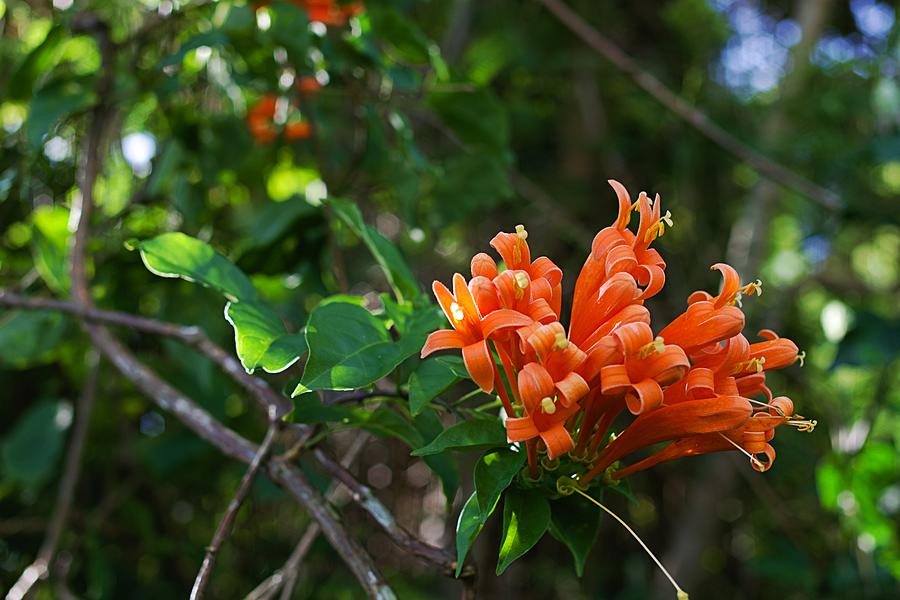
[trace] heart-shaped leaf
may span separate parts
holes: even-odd
[[[511,487],[506,493],[504,503],[502,537],[496,573],[499,576],[517,559],[523,555],[539,541],[549,527],[551,513],[549,503],[545,496],[535,489],[523,490]]]
[[[507,449],[501,449],[489,452],[482,456],[475,465],[473,478],[480,508],[484,519],[493,511],[502,493],[510,484],[512,480],[525,463],[526,457],[524,452],[517,452]]]
[[[567,546],[572,554],[577,575],[582,576],[585,562],[591,549],[596,541],[600,528],[602,513],[599,509],[584,498],[575,494],[553,500],[552,509],[550,531],[553,536]]]

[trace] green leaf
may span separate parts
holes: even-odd
[[[72,409],[69,403],[43,400],[31,407],[19,420],[0,448],[0,459],[4,480],[24,485],[28,487],[34,487],[47,479],[57,462],[62,450],[65,431],[72,421]]]
[[[419,286],[406,261],[398,249],[374,228],[365,223],[357,206],[349,201],[332,198],[327,201],[327,205],[331,207],[339,218],[363,241],[383,271],[396,296],[398,301],[410,300],[419,294]]]
[[[235,334],[236,353],[245,369],[251,373],[259,367],[270,373],[281,372],[297,361],[306,350],[306,342],[303,333],[288,334],[282,321],[270,307],[260,300],[257,291],[248,277],[235,265],[206,243],[179,232],[171,232],[143,242],[138,245],[144,263],[151,272],[164,277],[176,277],[212,288],[223,294],[230,301],[225,307],[225,318],[233,327]]]
[[[68,265],[69,243],[71,235],[68,228],[69,211],[59,206],[39,206],[32,214],[33,238],[32,250],[36,269],[49,288],[58,294],[67,294],[70,285]]]
[[[286,334],[284,326],[276,314],[259,302],[227,303],[224,316],[234,329],[236,350],[243,366],[249,372],[261,367],[268,373],[277,373],[283,371],[299,359],[306,351],[306,342],[303,333]]]
[[[553,536],[567,546],[572,554],[575,566],[576,574],[581,578],[586,560],[591,549],[596,541],[600,528],[602,513],[597,507],[591,504],[583,497],[574,494],[553,500],[551,508],[551,520],[550,531]]]
[[[328,406],[323,404],[315,394],[307,393],[295,399],[295,408],[291,416],[293,422],[312,424],[321,424],[331,422],[337,422],[363,429],[381,437],[391,437],[399,439],[412,448],[422,443],[424,438],[419,430],[405,417],[386,406],[380,406],[374,410],[364,407]]]
[[[488,90],[480,88],[469,91],[435,89],[429,93],[426,100],[429,107],[437,114],[440,119],[458,135],[463,142],[502,154],[506,154],[509,141],[509,125],[505,108],[498,98]]]
[[[427,445],[412,452],[412,456],[425,456],[449,450],[463,449],[470,450],[502,447],[507,445],[506,431],[503,425],[496,419],[478,419],[462,421],[445,430]]]
[[[257,293],[250,280],[240,269],[206,243],[180,232],[169,232],[140,243],[138,247],[145,266],[154,274],[164,277],[177,277],[215,289],[232,301],[249,301],[257,299]]]
[[[390,373],[404,360],[419,351],[423,340],[415,336],[405,336],[398,342],[393,341],[383,322],[361,306],[345,302],[322,303],[311,312],[306,329],[306,339],[310,353],[303,376],[293,395],[316,389],[348,390],[368,386]]]
[[[89,78],[60,78],[47,83],[37,91],[32,100],[25,128],[27,139],[32,149],[36,150],[40,148],[44,141],[45,136],[65,117],[75,112],[86,109],[94,103],[95,95],[92,88],[89,84]]]
[[[549,527],[551,512],[547,499],[538,490],[523,490],[512,488],[506,492],[504,503],[502,537],[496,573],[499,576],[517,559],[523,555],[539,541]]]
[[[445,391],[455,383],[461,380],[460,371],[463,364],[462,359],[458,357],[442,357],[438,358],[430,358],[423,361],[409,378],[410,410],[415,417],[434,398]]]
[[[424,461],[441,480],[445,496],[448,504],[452,502],[459,484],[459,474],[454,460],[448,454],[437,454],[423,457]],[[443,424],[433,409],[427,408],[414,417],[415,426],[425,440],[432,440],[443,431]]]
[[[246,238],[246,248],[256,248],[268,246],[283,236],[298,219],[317,212],[317,209],[301,198],[296,196],[281,202],[267,202],[263,209],[258,211],[247,229]]]
[[[55,26],[48,31],[45,38],[27,55],[10,76],[5,91],[8,101],[25,101],[30,97],[39,78],[49,72],[57,61],[58,51],[62,43],[66,40],[67,34],[66,29],[60,26]]]
[[[53,356],[64,335],[67,324],[66,318],[59,313],[47,311],[17,311],[4,314],[0,318],[0,365],[6,364],[18,368],[22,368],[42,362]]]
[[[473,477],[477,496],[483,519],[487,518],[494,509],[502,493],[509,485],[525,463],[526,457],[524,452],[517,452],[507,449],[501,449],[489,452],[482,456],[475,465]]]
[[[458,578],[462,570],[465,559],[474,541],[484,525],[484,520],[481,518],[479,504],[474,492],[466,502],[461,511],[457,522],[456,535],[457,565],[455,574]]]
[[[351,409],[352,421],[361,428],[383,437],[394,437],[400,439],[409,446],[413,448],[423,443],[423,438],[420,432],[406,419],[398,413],[385,406],[381,406],[374,411],[361,407]]]

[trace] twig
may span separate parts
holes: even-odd
[[[163,380],[151,369],[142,363],[103,326],[82,320],[82,324],[96,347],[130,380],[159,406],[172,413],[189,428],[214,445],[225,454],[250,464],[259,450],[251,443],[217,421],[206,411]],[[105,137],[104,124],[112,120],[115,110],[104,103],[112,84],[113,70],[108,27],[94,26],[94,30],[101,51],[103,72],[97,89],[100,102],[91,112],[91,119],[79,170],[80,200],[73,204],[73,220],[76,224],[71,255],[71,271],[73,300],[86,308],[93,308],[85,267],[94,187],[100,168],[100,157]],[[369,597],[388,600],[396,597],[367,554],[348,534],[328,508],[324,500],[297,469],[278,461],[270,461],[266,466],[270,477],[294,496],[319,524],[328,540],[354,574]]]
[[[84,387],[78,401],[76,409],[75,422],[67,450],[65,464],[57,495],[56,504],[43,542],[34,562],[24,570],[18,581],[14,584],[7,594],[6,600],[20,600],[26,596],[37,582],[48,577],[73,502],[75,490],[80,474],[81,461],[91,415],[96,396],[99,367],[99,357],[93,352],[88,355],[89,367]]]
[[[247,595],[244,600],[270,600],[279,590],[283,590],[282,598],[289,598],[297,579],[299,567],[321,529],[316,522],[312,522],[307,528],[284,565],[262,582]],[[349,448],[341,460],[341,464],[346,467],[350,466],[369,439],[365,433],[355,437]],[[326,500],[331,504],[336,503],[338,486],[333,483],[326,493]]]
[[[210,340],[203,330],[195,326],[186,326],[122,312],[103,310],[73,302],[44,298],[22,296],[0,288],[0,305],[33,310],[52,310],[74,315],[92,323],[104,323],[133,329],[176,339],[198,350],[214,362],[228,375],[251,394],[267,411],[269,406],[276,406],[278,418],[290,412],[292,406],[289,400],[271,388],[267,382],[246,372],[238,360],[225,350]]]
[[[216,530],[210,544],[207,548],[203,562],[195,580],[190,596],[191,600],[198,600],[204,596],[216,558],[218,552],[225,541],[230,534],[237,515],[251,488],[260,468],[267,459],[277,432],[279,428],[279,422],[273,406],[270,410],[270,423],[266,434],[254,457],[245,473]]]
[[[565,26],[589,46],[629,77],[641,88],[666,108],[706,137],[741,160],[750,164],[765,177],[797,192],[809,198],[828,210],[840,210],[841,203],[838,195],[774,161],[739,140],[671,90],[654,76],[639,66],[637,62],[560,0],[537,0],[546,8]]]
[[[448,574],[452,575],[456,568],[456,557],[447,550],[429,545],[414,536],[401,526],[393,515],[368,487],[361,483],[345,468],[319,447],[312,450],[316,459],[330,474],[347,487],[354,501],[372,517],[396,545],[420,558],[425,562],[443,569]],[[474,574],[474,570],[468,566],[463,572],[463,576],[470,576]]]

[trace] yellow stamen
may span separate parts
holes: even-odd
[[[528,276],[523,272],[518,272],[514,274],[517,287],[523,290],[529,286],[530,282]]]
[[[660,218],[657,222],[650,226],[644,236],[644,242],[648,243],[659,237],[662,237],[665,231],[666,225],[670,228],[673,227],[673,221],[671,217],[671,212],[667,210],[666,214]]]
[[[518,224],[520,225],[516,225],[515,230],[516,235],[522,240],[526,240],[528,236],[528,233],[523,224]]]
[[[564,333],[556,333],[555,340],[551,350],[560,351],[565,350],[568,346],[568,341]]]
[[[458,322],[462,322],[465,316],[464,312],[461,308],[458,303],[454,302],[450,306],[450,311],[454,319]]]
[[[817,425],[817,421],[813,420],[807,419],[801,415],[792,415],[786,424],[796,427],[799,432],[813,432],[813,431]]]
[[[796,358],[796,361],[800,361],[799,362],[801,369],[804,365],[804,363],[806,356],[806,350],[799,352]]]
[[[658,354],[663,352],[664,348],[664,341],[662,337],[656,337],[654,341],[647,344],[639,349],[639,357],[643,359],[653,354]]]
[[[756,465],[760,468],[765,468],[765,465],[758,459],[747,451],[741,446],[723,434],[719,433],[720,436],[742,453],[749,458],[752,463]]]
[[[541,407],[543,412],[547,414],[554,414],[556,411],[556,406],[552,398],[546,397],[541,400]]]
[[[569,488],[576,493],[584,497],[603,510],[617,521],[621,525],[633,536],[675,588],[677,600],[689,600],[688,593],[683,591],[671,575],[634,530],[621,518],[607,507],[591,496],[574,485]]]
[[[766,359],[764,356],[753,358],[745,362],[739,363],[732,369],[732,374],[739,373],[745,371],[754,371],[757,373],[763,372]]]
[[[738,307],[742,307],[742,297],[745,295],[750,296],[754,295],[758,296],[762,296],[762,282],[758,278],[755,282],[751,282],[740,288],[739,288],[734,297],[729,303],[731,305],[737,305]]]

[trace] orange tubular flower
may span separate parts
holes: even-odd
[[[483,318],[462,275],[458,273],[453,278],[453,294],[437,280],[433,284],[433,291],[453,330],[439,330],[430,334],[421,352],[422,359],[439,350],[461,348],[465,366],[472,379],[486,392],[491,392],[494,388],[494,362],[487,341],[490,336],[505,328],[526,326],[532,322],[530,318],[518,312],[502,309],[496,310]]]
[[[518,385],[524,405],[525,416],[506,420],[507,435],[509,442],[522,442],[540,436],[547,448],[548,457],[552,460],[569,451],[574,445],[571,436],[565,426],[566,420],[580,409],[575,403],[567,407],[557,403],[554,380],[543,366],[535,363],[528,363],[518,374]]]
[[[802,361],[795,343],[764,329],[760,334],[763,340],[751,345],[741,332],[745,323],[740,298],[762,293],[759,281],[743,285],[735,269],[721,262],[711,267],[723,276],[722,292],[714,296],[703,291],[690,294],[687,309],[654,336],[645,300],[659,292],[665,281],[665,261],[649,245],[673,224],[668,212],[662,216],[660,199],[643,193],[633,203],[623,185],[610,179],[620,207],[615,223],[597,233],[575,286],[568,333],[560,321],[562,271],[546,256],[532,261],[525,228],[517,225],[514,233],[498,233],[490,242],[506,264],[502,273],[490,255],[478,252],[471,260],[472,279],[467,286],[462,274],[453,275],[453,293],[437,281],[432,288],[453,329],[431,333],[422,351],[423,357],[439,349],[460,348],[471,378],[486,392],[496,391],[505,406],[507,441],[524,444],[531,478],[540,480],[539,453],[545,450],[551,462],[569,455],[573,463],[566,467],[582,487],[599,475],[615,480],[675,458],[722,451],[740,451],[750,458],[753,469],[768,470],[776,457],[772,444],[776,428],[786,424],[810,432],[816,423],[794,413],[793,403],[785,396],[775,398],[766,386],[766,372]],[[663,441],[669,445],[628,466],[620,467],[617,461]],[[608,434],[611,425],[629,411],[634,417],[617,436]],[[636,232],[628,229],[633,211],[641,215]],[[510,388],[498,382],[501,367]]]
[[[738,298],[739,293],[750,288],[750,286],[741,287],[738,273],[731,267],[723,263],[717,263],[710,268],[723,273],[724,280],[722,292],[714,298],[705,292],[695,292],[689,299],[689,308],[662,330],[659,335],[668,342],[681,346],[689,356],[710,345],[738,334],[743,329],[744,316],[741,310],[734,305]],[[758,284],[750,284],[758,288]]]

